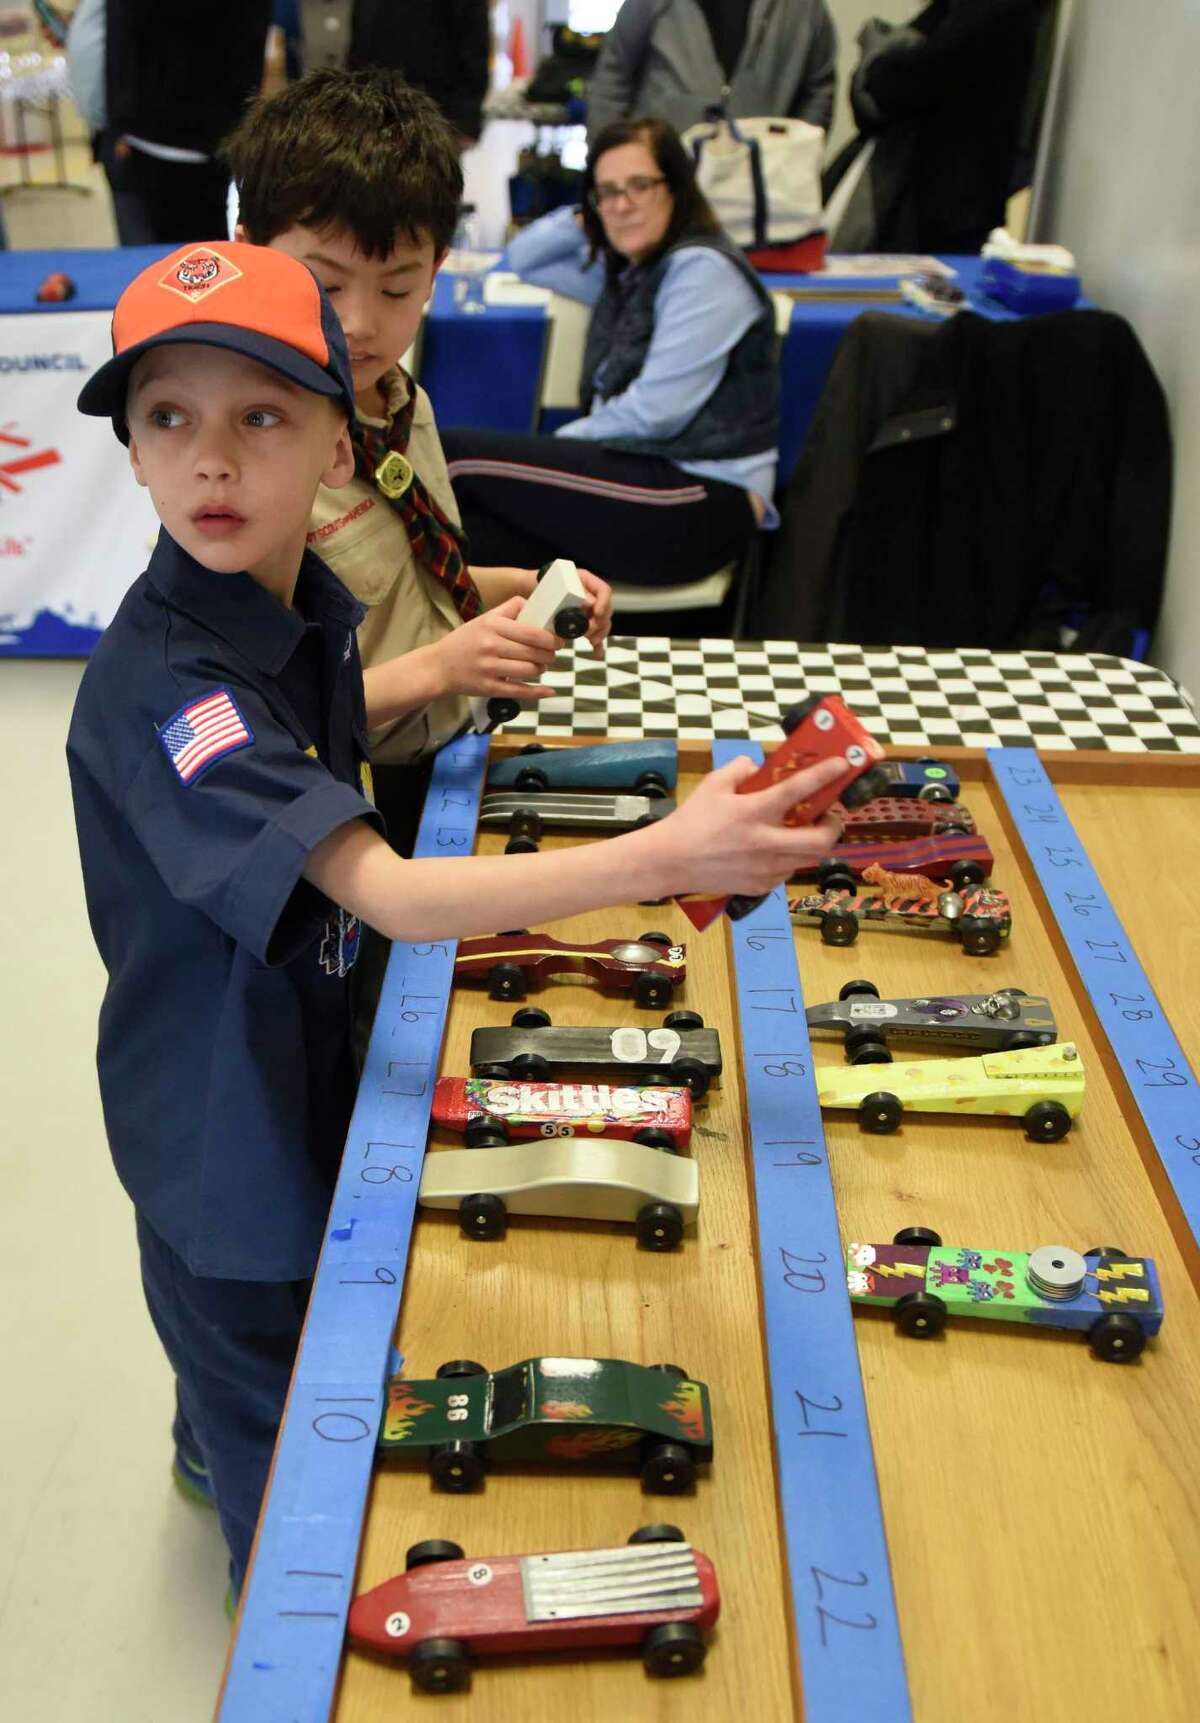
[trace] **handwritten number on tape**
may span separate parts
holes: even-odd
[[[822,1648],[829,1649],[829,1629],[835,1626],[863,1631],[874,1631],[878,1625],[876,1617],[865,1610],[862,1617],[851,1619],[825,1607],[826,1588],[841,1587],[860,1589],[869,1585],[869,1576],[860,1569],[850,1576],[833,1574],[815,1566],[810,1569],[816,1591],[816,1609],[819,1621]],[[831,1602],[837,1595],[831,1593]]]
[[[792,1157],[783,1159],[777,1158],[772,1159],[772,1165],[779,1168],[806,1167],[821,1166],[825,1163],[816,1143],[812,1139],[784,1140],[767,1140],[764,1145],[767,1149],[782,1150],[790,1149],[796,1151]]]
[[[784,1283],[792,1290],[807,1293],[823,1293],[827,1284],[824,1273],[815,1265],[828,1262],[828,1256],[820,1252],[814,1258],[802,1257],[779,1246],[779,1254],[784,1267]]]
[[[799,1406],[804,1426],[796,1432],[801,1437],[813,1436],[845,1439],[849,1433],[845,1430],[821,1427],[812,1420],[811,1413],[827,1414],[835,1416],[842,1413],[843,1402],[839,1395],[833,1395],[830,1402],[826,1403],[807,1396],[797,1389],[793,1391]]]

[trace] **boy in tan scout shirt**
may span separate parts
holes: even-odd
[[[452,135],[433,102],[392,72],[377,69],[358,73],[316,72],[252,107],[224,148],[240,195],[239,237],[287,252],[310,266],[338,312],[350,351],[360,428],[356,438],[356,477],[346,488],[317,491],[308,543],[370,610],[358,633],[364,669],[403,654],[412,709],[371,734],[373,762],[386,765],[419,761],[455,730],[466,715],[468,695],[508,694],[535,701],[551,691],[538,681],[558,646],[554,636],[514,620],[534,584],[536,570],[465,566],[460,520],[429,399],[397,363],[412,344],[455,225],[464,182]],[[611,592],[603,580],[580,570],[592,602],[589,633],[594,649],[601,650],[611,617]]]

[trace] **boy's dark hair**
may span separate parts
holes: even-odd
[[[583,228],[591,243],[591,257],[604,256],[608,280],[612,281],[628,261],[608,244],[600,216],[590,200],[596,184],[596,165],[606,151],[636,142],[647,146],[665,180],[673,205],[671,221],[661,243],[643,263],[652,264],[674,245],[693,235],[718,233],[721,225],[696,182],[693,163],[676,130],[664,121],[652,117],[623,119],[612,122],[599,133],[590,147],[583,180]]]
[[[450,246],[462,197],[463,175],[452,132],[433,100],[392,71],[378,68],[354,72],[316,70],[272,96],[255,101],[221,149],[238,189],[240,219],[251,242],[266,245],[293,225],[348,229],[366,257],[386,258],[402,234],[416,244],[429,235],[438,251]]]

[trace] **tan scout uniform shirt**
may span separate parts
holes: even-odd
[[[339,489],[319,487],[314,501],[307,542],[369,611],[357,633],[364,668],[444,638],[461,620],[448,590],[416,562],[401,516],[370,482],[358,477]],[[454,694],[370,732],[372,758],[376,763],[395,764],[416,760],[450,735],[467,715],[468,701]],[[455,525],[461,523],[428,395],[418,386],[407,457],[436,501]],[[367,424],[386,426],[408,399],[405,379],[395,370],[387,378],[389,421],[361,417]]]

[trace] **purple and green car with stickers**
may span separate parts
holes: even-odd
[[[939,1335],[949,1315],[984,1318],[1083,1331],[1097,1357],[1112,1363],[1135,1359],[1161,1327],[1164,1313],[1157,1270],[1153,1259],[1133,1256],[1115,1247],[1094,1247],[1082,1253],[1061,1245],[1042,1246],[1030,1251],[944,1246],[938,1234],[917,1226],[897,1232],[891,1244],[850,1243],[846,1255],[847,1286],[852,1302],[891,1308],[899,1331],[919,1340]]]

